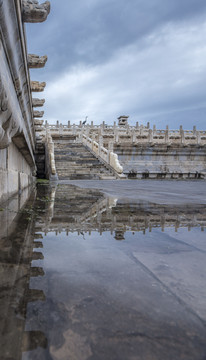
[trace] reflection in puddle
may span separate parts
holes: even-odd
[[[206,311],[205,304],[206,297],[205,278],[206,240],[204,228],[206,224],[206,210],[204,205],[186,206],[167,206],[143,202],[133,203],[103,196],[99,191],[78,188],[71,185],[45,186],[41,184],[28,200],[29,193],[13,199],[2,207],[0,213],[1,234],[0,239],[1,250],[0,255],[0,358],[9,360],[52,359],[57,360],[120,359],[185,359],[189,360],[204,359],[206,355],[205,334]]]

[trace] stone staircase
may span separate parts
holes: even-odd
[[[67,143],[56,141],[54,144],[54,150],[56,170],[58,175],[59,180],[64,180],[68,179],[72,180],[81,179],[87,180],[94,179],[116,179],[115,174],[108,168],[87,149],[83,144],[79,143]]]
[[[35,157],[36,164],[37,170],[37,178],[45,179],[45,144],[42,139],[42,136],[39,135],[36,139]]]

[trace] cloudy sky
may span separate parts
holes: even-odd
[[[88,116],[88,120],[98,124],[104,120],[107,124],[112,124],[119,115],[129,115],[130,124],[135,124],[136,120],[145,125],[149,120],[151,125],[156,124],[158,128],[164,128],[168,124],[171,129],[178,128],[180,124],[186,129],[191,129],[194,124],[200,129],[205,129],[206,105],[206,0],[201,0],[51,0],[51,12],[46,22],[39,24],[26,24],[26,28],[28,44],[28,52],[40,55],[48,55],[48,61],[44,69],[31,70],[31,80],[47,81],[47,85],[44,93],[40,93],[40,97],[46,97],[45,112],[45,119],[52,123],[59,121],[66,124],[68,120],[76,123]]]

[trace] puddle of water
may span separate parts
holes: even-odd
[[[205,305],[206,297],[205,277],[206,259],[206,210],[203,205],[175,206],[160,205],[144,202],[131,203],[113,198],[104,197],[98,190],[81,189],[71,185],[47,186],[38,186],[37,195],[33,190],[31,198],[15,198],[1,208],[0,217],[1,230],[0,241],[0,356],[1,360],[24,360],[45,359],[64,360],[129,359],[133,360],[180,359],[195,360],[205,359],[206,353],[205,337],[206,309]]]

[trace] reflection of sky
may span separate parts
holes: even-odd
[[[205,232],[200,230],[202,229],[197,227],[190,230],[189,232],[187,228],[178,228],[178,232],[173,228],[165,228],[163,233],[160,229],[154,228],[151,233],[147,230],[146,235],[142,232],[133,232],[129,231],[124,234],[125,240],[119,241],[115,239],[115,231],[112,235],[109,231],[103,232],[101,236],[98,232],[92,232],[91,235],[84,233],[78,235],[76,232],[67,234],[64,232],[57,234],[50,232],[44,237],[43,242],[44,247],[42,252],[46,254],[44,261],[45,268],[52,269],[61,270],[68,266],[68,257],[70,258],[69,262],[73,264],[74,268],[78,265],[79,268],[85,262],[95,261],[100,265],[102,254],[111,259],[117,256],[117,254],[127,248],[136,247],[139,252],[139,246],[144,246],[144,252],[150,252],[153,248],[160,252],[170,253],[176,248],[184,252],[195,251],[206,251]],[[79,261],[79,257],[81,257],[81,261]]]
[[[95,289],[101,287],[101,291],[109,293],[114,297],[129,294],[129,306],[133,306],[137,295],[135,287],[139,286],[135,281],[142,278],[144,271],[149,277],[157,291],[159,285],[167,287],[171,293],[183,300],[195,311],[206,319],[206,313],[202,298],[206,299],[205,278],[206,249],[205,234],[200,228],[194,228],[189,231],[185,228],[180,228],[177,233],[174,228],[167,228],[163,233],[160,228],[145,234],[141,232],[128,232],[124,233],[125,240],[118,242],[110,232],[105,232],[101,235],[97,232],[79,234],[70,232],[68,236],[63,232],[57,235],[51,232],[44,236],[43,243],[44,261],[33,261],[32,266],[43,266],[46,276],[42,282],[42,278],[38,280],[32,280],[31,284],[37,282],[46,288],[46,296],[58,297],[58,301],[65,301],[73,288],[81,293],[81,289],[88,294]],[[149,297],[151,283],[148,288],[145,284]],[[52,289],[48,286],[52,283]],[[147,306],[151,305],[149,300]]]

